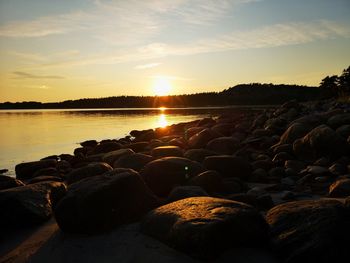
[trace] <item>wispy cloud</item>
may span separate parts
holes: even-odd
[[[184,56],[205,53],[220,52],[232,50],[236,50],[266,48],[302,44],[323,40],[337,38],[350,38],[350,29],[347,25],[325,20],[319,20],[307,23],[296,23],[276,24],[246,31],[236,31],[210,38],[202,39],[180,44],[156,43],[134,48],[120,49],[116,52],[107,54],[96,54],[79,59],[73,59],[51,63],[43,64],[39,67],[43,68],[58,67],[65,67],[99,64],[115,64],[129,62],[141,61],[151,59],[156,59],[169,56]]]
[[[163,63],[150,63],[148,64],[138,65],[134,68],[137,69],[147,69],[156,67],[162,64]]]
[[[25,72],[17,71],[13,72],[13,74],[14,76],[15,74],[15,79],[64,79],[64,77],[63,76],[49,75],[37,75]]]

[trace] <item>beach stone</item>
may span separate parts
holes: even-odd
[[[329,188],[329,196],[332,197],[345,197],[350,196],[350,179],[342,179],[335,181]]]
[[[100,233],[111,229],[123,224],[130,223],[139,220],[144,214],[158,205],[158,200],[148,188],[138,173],[129,169],[130,170],[114,170],[99,176],[95,176],[87,178],[69,186],[66,196],[59,202],[54,211],[55,218],[61,230],[65,232],[89,234],[94,233]]]
[[[30,162],[22,163],[18,164],[15,166],[16,178],[22,180],[29,179],[33,177],[34,177],[35,172],[42,169],[51,167],[55,168],[57,165],[57,161],[52,159],[48,159],[50,160],[45,160]]]
[[[134,171],[139,171],[148,163],[154,160],[154,158],[152,156],[144,154],[138,153],[134,153],[132,154],[124,155],[114,162],[113,167],[114,168],[130,168],[136,170]]]
[[[91,153],[92,155],[95,154],[106,153],[120,149],[123,146],[119,143],[114,141],[108,141],[104,142],[100,142],[95,148],[94,147]]]
[[[264,160],[259,160],[252,162],[252,167],[255,169],[259,169],[270,170],[274,165],[274,164],[271,159],[262,159]]]
[[[252,172],[252,168],[249,162],[248,162],[244,159],[240,157],[233,156],[227,155],[220,155],[218,156],[212,156],[206,157],[203,164],[209,170],[215,170],[225,177],[235,177],[243,179],[247,179],[251,174]]]
[[[16,187],[23,186],[24,184],[23,182],[13,177],[8,176],[4,175],[0,175],[0,191],[3,190]]]
[[[301,139],[294,141],[293,148],[294,152],[299,158],[309,160],[315,159],[322,156],[340,156],[344,154],[348,151],[348,147],[346,144],[345,140],[329,127],[325,125],[322,125],[315,128],[307,134]]]
[[[145,165],[143,169],[141,170],[141,174],[149,188],[158,196],[167,196],[169,193],[175,186],[183,184],[190,178],[195,176],[199,174],[203,171],[203,166],[199,163],[185,158],[179,157],[165,157],[153,161]]]
[[[45,182],[43,183],[39,183],[17,187],[0,191],[0,207],[1,211],[0,222],[0,228],[5,227],[17,227],[33,225],[42,223],[50,218],[52,214],[52,207],[66,194],[66,187],[64,183],[58,182]]]
[[[184,186],[178,186],[172,189],[168,196],[167,201],[169,203],[179,200],[191,197],[206,196],[208,196],[208,193],[202,188],[198,186],[193,186],[188,185]]]
[[[293,148],[292,144],[279,144],[274,147],[273,145],[273,153],[276,154],[280,153],[281,152],[286,152],[290,154],[293,154]]]
[[[35,177],[28,181],[28,184],[32,184],[40,182],[48,181],[63,182],[63,179],[61,177],[53,176],[37,176],[39,177]]]
[[[95,147],[99,144],[98,143],[96,140],[87,140],[85,141],[80,143],[81,146],[84,147],[94,148]]]
[[[311,115],[306,115],[296,119],[290,124],[293,125],[296,123],[297,123],[301,124],[306,126],[304,127],[309,127],[309,131],[314,128],[325,123],[326,121],[326,117],[320,114],[309,114]],[[303,137],[302,135],[301,137]]]
[[[231,123],[219,123],[215,125],[210,128],[215,132],[216,132],[225,136],[227,136],[231,135],[231,133],[233,126]]]
[[[59,176],[60,174],[56,167],[47,167],[49,168],[44,168],[39,170],[34,173],[33,177],[36,178],[34,177],[45,176]],[[58,166],[58,163],[57,164]]]
[[[183,156],[183,152],[181,148],[177,146],[162,146],[154,148],[151,152],[151,155],[156,158],[168,157],[173,156],[177,157],[181,157]]]
[[[339,163],[335,163],[327,169],[334,175],[343,175],[347,173],[348,171],[347,166],[343,164]]]
[[[344,125],[340,126],[340,127],[336,129],[337,134],[345,138],[349,138],[347,137],[350,136],[350,125]]]
[[[185,140],[186,139],[188,140],[189,138],[202,131],[206,128],[204,127],[193,127],[186,129],[185,134],[184,138],[185,136]]]
[[[222,179],[221,175],[217,172],[213,170],[208,170],[195,176],[189,180],[188,184],[199,186],[209,193],[218,192],[222,189]]]
[[[288,263],[311,262],[318,262],[322,263],[331,262],[346,262],[349,255],[348,245],[350,240],[350,233],[349,214],[343,204],[337,200],[323,199],[318,200],[311,200],[288,202],[274,207],[266,214],[266,219],[271,228],[271,236],[273,240],[274,247],[283,261]]]
[[[216,124],[216,121],[209,117],[208,118],[204,118],[199,121],[197,125],[197,126],[202,127],[208,127],[212,126]]]
[[[298,173],[304,169],[306,168],[306,166],[305,162],[297,160],[289,160],[285,161],[284,165],[287,170],[288,168],[292,169],[297,173]]]
[[[87,165],[73,170],[65,176],[67,183],[70,184],[74,183],[85,178],[103,174],[105,172],[113,170],[113,169],[109,164],[102,162],[97,162],[95,163],[91,163]]]
[[[311,129],[307,124],[295,123],[288,127],[288,128],[281,136],[280,140],[280,144],[293,144],[293,142],[297,139],[304,137]]]
[[[295,158],[290,154],[286,152],[280,152],[278,153],[273,157],[272,162],[278,165],[282,165],[286,162],[284,161],[290,160]]]
[[[215,132],[208,128],[207,128],[194,135],[188,139],[188,144],[190,148],[204,148],[209,141],[213,139],[221,136],[219,133]]]
[[[265,169],[259,168],[258,168],[253,171],[249,181],[254,182],[267,182],[268,180],[268,174]]]
[[[206,144],[206,149],[216,152],[220,154],[233,154],[237,149],[238,151],[239,144],[239,140],[236,139],[232,137],[218,137],[208,142],[207,146]]]
[[[333,128],[336,129],[341,126],[344,125],[349,125],[350,123],[350,113],[345,113],[341,114],[338,114],[329,118],[327,122],[328,125]]]
[[[268,227],[263,217],[252,207],[246,204],[225,199],[206,197],[193,197],[180,200],[160,207],[148,213],[144,219],[141,226],[141,231],[163,242],[176,249],[184,252],[193,257],[204,259],[211,259],[229,248],[245,246],[249,247],[260,246],[267,241],[268,231]]]
[[[129,148],[135,152],[136,152],[136,153],[145,151],[146,147],[148,146],[148,142],[135,142],[128,144],[122,147],[125,148]]]
[[[113,151],[107,153],[102,156],[102,161],[107,163],[112,166],[114,162],[120,158],[121,157],[125,155],[130,155],[134,153],[135,153],[132,149],[128,148],[123,148],[125,149],[120,149]]]
[[[189,149],[184,153],[184,157],[189,159],[195,161],[202,163],[207,156],[209,156],[218,155],[218,154],[212,151],[204,149]]]

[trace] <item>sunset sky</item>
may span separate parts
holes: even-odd
[[[124,95],[152,95],[193,93],[211,91],[219,91],[237,84],[255,82],[318,85],[321,79],[327,75],[339,74],[350,65],[350,0],[344,0],[156,0],[0,0],[0,102],[32,100],[46,102],[92,97],[102,97]]]

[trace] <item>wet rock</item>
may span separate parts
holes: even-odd
[[[51,167],[55,168],[57,165],[57,161],[55,160],[50,159],[48,160],[43,160],[39,161],[29,162],[18,164],[15,167],[16,174],[16,178],[21,179],[19,180],[29,179],[33,177],[36,172],[42,169]]]
[[[347,245],[350,240],[350,234],[349,215],[341,202],[334,200],[324,200],[313,200],[290,202],[273,207],[267,214],[266,219],[271,228],[271,232],[275,248],[283,261],[288,263],[307,262],[343,262],[347,258],[349,254]]]
[[[66,180],[68,184],[71,184],[88,177],[90,177],[103,174],[104,173],[113,169],[111,166],[106,163],[101,162],[99,163],[91,163],[83,167],[72,170],[69,174],[65,175]]]
[[[113,167],[114,168],[130,168],[136,171],[140,171],[145,165],[154,160],[154,158],[152,156],[144,154],[138,153],[133,153],[135,154],[130,154],[124,155],[114,162]]]
[[[282,135],[280,139],[280,144],[293,144],[293,142],[297,139],[304,137],[311,129],[307,124],[295,123],[288,127],[288,128]]]
[[[206,144],[206,149],[216,152],[220,154],[232,154],[238,149],[239,145],[239,140],[236,139],[232,137],[218,137],[208,142],[207,146]]]
[[[62,231],[66,232],[91,234],[92,233],[100,233],[121,225],[139,220],[144,214],[158,205],[158,200],[148,188],[137,172],[131,170],[122,172],[115,170],[102,175],[87,178],[69,186],[66,196],[59,202],[54,211],[56,220]]]
[[[79,144],[83,147],[86,147],[93,148],[97,146],[98,142],[95,140],[88,140],[83,142],[82,142]]]
[[[208,193],[202,188],[198,186],[178,186],[174,188],[173,188],[171,192],[169,194],[167,201],[169,203],[183,199],[191,197],[208,196]]]
[[[184,153],[184,157],[189,159],[195,161],[202,163],[207,156],[209,156],[218,155],[218,154],[212,151],[211,151],[204,149],[189,149]]]
[[[125,155],[130,155],[135,153],[132,149],[128,148],[123,148],[125,149],[120,149],[115,151],[109,152],[103,155],[102,157],[102,161],[107,163],[112,166],[114,162],[118,160],[121,157]]]
[[[189,138],[188,140],[188,144],[190,148],[204,148],[208,142],[215,138],[222,136],[216,132],[212,131],[211,129],[207,128]]]
[[[195,176],[189,180],[188,184],[199,186],[209,193],[218,192],[222,189],[222,179],[221,175],[217,172],[213,170],[208,170]]]
[[[202,165],[197,162],[192,161],[188,159],[179,157],[165,157],[160,159],[155,160],[145,165],[143,169],[141,170],[141,174],[149,188],[158,196],[167,196],[169,193],[175,186],[183,184],[190,178],[195,176],[199,174],[203,171]]]
[[[217,156],[212,156],[206,157],[203,164],[209,170],[215,170],[225,177],[235,177],[239,178],[246,179],[250,176],[252,172],[252,168],[249,162],[247,162],[244,158],[227,155],[221,155]]]
[[[336,129],[341,126],[344,125],[349,125],[350,123],[350,113],[344,113],[342,114],[338,114],[334,116],[329,118],[327,122],[328,125],[333,128]]]
[[[329,196],[332,197],[345,197],[350,196],[350,179],[342,179],[338,180],[331,185],[330,184],[329,191]]]
[[[123,146],[119,143],[114,141],[108,141],[103,143],[101,142],[92,150],[91,154],[95,154],[106,153],[120,149]]]
[[[9,189],[0,191],[0,206],[1,210],[0,223],[1,227],[16,227],[25,226],[42,223],[50,218],[52,214],[52,206],[56,204],[59,199],[62,198],[66,191],[66,187],[63,183],[55,182],[46,182],[44,183],[38,183]]]
[[[176,157],[181,157],[183,156],[183,152],[181,148],[177,146],[162,146],[154,148],[151,152],[151,155],[156,158],[169,157],[171,156]]]
[[[148,146],[148,142],[135,142],[133,143],[128,144],[122,147],[125,148],[129,148],[135,152],[136,152],[136,153],[145,151],[146,147]]]
[[[16,187],[23,186],[24,184],[23,182],[15,178],[8,176],[4,175],[0,175],[0,191],[3,190]]]
[[[145,233],[165,243],[194,257],[205,259],[210,259],[216,256],[221,252],[229,248],[243,246],[252,247],[260,245],[267,241],[268,229],[266,223],[262,216],[252,207],[243,203],[223,199],[207,197],[194,197],[177,201],[158,208],[148,213],[142,223],[141,230]]]

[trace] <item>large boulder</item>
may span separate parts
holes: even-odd
[[[101,142],[92,150],[91,154],[95,154],[106,153],[120,149],[122,146],[121,144],[115,141],[108,141],[104,142]]]
[[[208,128],[207,128],[194,135],[188,139],[188,144],[190,148],[204,148],[209,141],[213,139],[221,136],[220,134]]]
[[[64,183],[56,182],[47,182],[43,183],[38,183],[9,189],[0,191],[0,207],[1,211],[0,222],[0,228],[25,226],[42,223],[50,218],[52,214],[52,207],[66,194],[66,187]]]
[[[188,183],[191,185],[199,186],[209,193],[221,192],[222,188],[222,179],[221,175],[217,172],[213,170],[209,170],[204,172],[203,172],[192,178],[190,180]]]
[[[125,155],[129,155],[135,153],[134,151],[128,148],[124,148],[126,149],[121,149],[110,152],[107,153],[102,156],[102,161],[107,163],[112,166],[114,162],[120,158],[121,157]]]
[[[103,174],[104,173],[113,170],[113,169],[109,164],[101,162],[97,162],[95,163],[91,163],[87,165],[73,170],[65,176],[67,183],[70,184],[74,183],[85,178]]]
[[[329,188],[329,196],[332,197],[345,197],[350,196],[350,179],[342,179],[335,181]]]
[[[4,175],[0,175],[0,191],[3,190],[15,187],[22,186],[25,184],[21,181],[13,177],[8,176]]]
[[[152,156],[144,154],[138,153],[133,153],[135,154],[124,155],[114,162],[113,167],[114,168],[129,168],[138,171],[142,169],[146,164],[154,160],[154,158]]]
[[[54,159],[50,159],[46,160],[43,160],[31,162],[27,162],[18,164],[15,166],[16,178],[21,179],[19,180],[31,179],[35,174],[38,171],[45,168],[54,167],[54,169],[57,165],[57,161]]]
[[[235,156],[225,155],[220,155],[218,156],[210,156],[205,158],[204,162],[204,166],[209,170],[215,170],[225,177],[235,177],[243,179],[247,179],[251,174],[252,172],[252,168],[249,162],[247,161],[243,158]]]
[[[198,163],[185,158],[177,157],[163,157],[165,158],[158,159],[149,163],[142,169],[141,174],[147,184],[154,193],[159,196],[167,196],[174,186],[183,184],[190,178],[197,175],[203,171],[202,165]]]
[[[144,214],[158,205],[158,201],[146,185],[138,173],[130,169],[126,170],[122,170],[116,169],[103,175],[87,178],[69,186],[67,194],[58,204],[54,211],[56,220],[60,228],[65,232],[80,233],[100,233],[111,229],[117,226],[139,220]]]
[[[233,154],[237,149],[238,151],[239,144],[239,140],[233,137],[218,137],[208,142],[207,146],[206,144],[206,149],[216,152],[220,154]]]
[[[320,125],[312,130],[301,139],[296,140],[293,145],[293,148],[295,155],[301,159],[309,160],[313,160],[319,157],[323,156],[338,157],[348,152],[349,149],[346,143],[345,139],[338,135],[334,130],[329,127],[325,125]]]
[[[193,197],[174,202],[160,207],[148,213],[142,223],[141,230],[145,233],[165,243],[194,257],[205,259],[211,259],[228,248],[244,246],[251,247],[258,246],[267,241],[268,231],[268,226],[263,218],[255,209],[248,205],[242,203],[224,199],[208,197]]]
[[[177,146],[160,146],[153,149],[152,148],[151,154],[153,157],[158,158],[174,156],[177,157],[181,157],[183,156],[183,152],[181,148]]]
[[[350,221],[349,213],[340,201],[334,200],[320,199],[322,200],[312,200],[289,202],[276,206],[269,210],[266,217],[267,221],[270,225],[273,242],[278,253],[284,262],[292,263],[305,262],[317,262],[321,263],[332,262],[345,262],[349,255],[348,245],[350,241]]]
[[[295,123],[288,127],[288,128],[282,135],[280,139],[280,144],[291,144],[297,139],[301,138],[307,134],[312,128],[306,124],[296,123]]]

